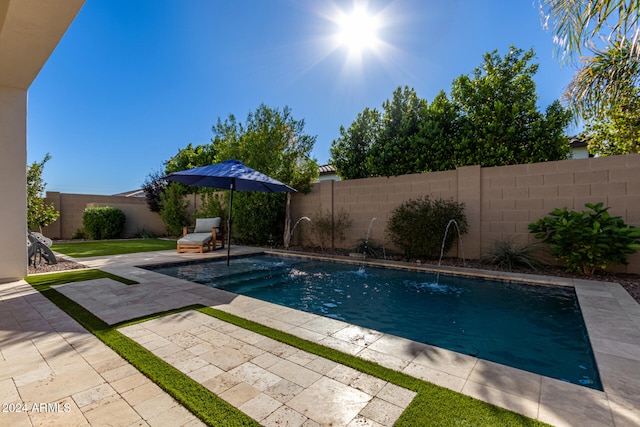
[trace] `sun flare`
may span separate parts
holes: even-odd
[[[351,54],[356,54],[360,55],[364,50],[375,50],[379,42],[377,31],[380,26],[379,18],[375,15],[370,14],[363,6],[357,6],[349,13],[341,13],[336,22],[338,26],[338,31],[336,35],[338,44],[347,48]]]
[[[322,19],[321,31],[322,35],[318,37],[320,57],[316,62],[331,57],[333,61],[344,60],[342,68],[343,74],[351,79],[355,76],[362,76],[367,70],[372,72],[380,70],[380,64],[386,68],[392,66],[391,59],[395,59],[400,51],[393,44],[394,36],[397,32],[391,30],[397,27],[402,18],[392,2],[381,5],[374,5],[371,0],[355,0],[338,2],[334,0],[327,2],[323,2],[317,13]]]

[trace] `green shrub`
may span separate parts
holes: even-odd
[[[167,186],[161,196],[161,205],[160,214],[168,234],[171,236],[181,236],[183,231],[183,227],[189,224],[190,220],[187,210],[189,206],[189,202],[184,199],[184,186],[174,183]]]
[[[233,229],[232,240],[238,244],[257,245],[281,244],[284,233],[284,223],[286,203],[286,193],[251,192],[245,191],[236,191],[233,196],[232,231]],[[226,214],[221,217],[226,219]]]
[[[483,257],[482,262],[488,264],[496,266],[502,269],[527,268],[527,269],[536,270],[541,266],[541,262],[535,252],[540,247],[540,243],[531,243],[523,245],[518,245],[509,239],[495,241],[492,248],[485,257]]]
[[[387,224],[387,232],[391,241],[395,246],[403,251],[407,259],[414,257],[424,257],[430,259],[435,259],[439,257],[446,228],[450,220],[455,220],[458,225],[461,234],[465,234],[467,230],[467,223],[464,211],[464,204],[452,200],[432,199],[426,197],[406,201],[394,209]],[[451,226],[444,242],[444,253],[450,250],[458,236],[455,226]]]
[[[83,225],[86,233],[91,239],[98,240],[119,238],[124,227],[125,219],[125,213],[118,208],[106,206],[104,207],[91,207],[84,210],[83,217]]]
[[[73,232],[70,238],[75,240],[78,239],[86,239],[87,237],[87,235],[84,229],[82,228],[80,228]]]
[[[634,253],[640,248],[640,228],[626,225],[620,217],[613,217],[607,212],[609,208],[603,208],[603,203],[589,204],[584,205],[592,211],[568,211],[567,208],[553,210],[550,217],[543,218],[529,225],[530,232],[535,233],[535,237],[550,245],[551,255],[564,264],[568,271],[580,272],[591,277],[597,269],[605,269],[608,263],[627,264],[627,255]]]
[[[323,252],[332,241],[332,239],[336,239],[342,242],[345,238],[345,231],[352,225],[352,220],[347,212],[342,209],[334,218],[329,210],[323,212],[319,209],[315,215],[311,217],[310,227],[312,235],[315,238]]]
[[[196,210],[195,215],[196,218],[210,218],[221,217],[223,224],[226,220],[227,212],[223,207],[223,193],[207,190],[200,194],[200,207]]]

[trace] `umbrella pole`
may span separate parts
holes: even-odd
[[[230,200],[229,205],[228,228],[228,233],[227,239],[228,237],[227,248],[227,266],[229,266],[230,258],[230,244],[231,240],[232,220],[232,209],[233,195],[235,183],[235,178],[232,179],[230,186]]]

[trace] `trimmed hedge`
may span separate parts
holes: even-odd
[[[109,239],[119,238],[123,230],[126,218],[124,212],[117,208],[106,206],[104,207],[94,207],[86,208],[83,214],[83,226],[85,231],[90,238],[94,240]]]

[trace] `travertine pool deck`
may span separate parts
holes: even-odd
[[[640,426],[640,307],[619,284],[581,280],[553,279],[559,284],[575,285],[604,387],[601,392],[341,322],[155,273],[136,266],[220,256],[222,251],[205,254],[176,254],[173,250],[149,253],[82,259],[76,261],[140,282],[132,287],[107,279],[62,285],[56,289],[110,324],[193,304],[208,305],[385,366],[557,426]],[[264,425],[392,425],[414,396],[408,391],[310,354],[305,353],[195,311],[186,311],[122,328],[122,332]],[[0,403],[58,403],[45,411],[0,412],[0,425],[105,425],[107,421],[119,425],[201,425],[199,420],[23,281],[0,285]],[[519,279],[539,281],[540,277],[519,275]],[[234,254],[252,250],[234,247]]]

